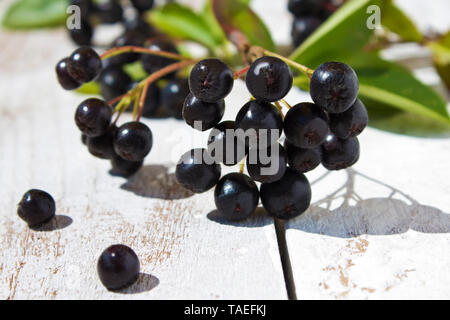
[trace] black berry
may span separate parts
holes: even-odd
[[[156,83],[152,83],[148,88],[143,108],[143,117],[145,117],[149,118],[155,116],[158,109],[160,105],[160,90]]]
[[[75,81],[68,72],[67,66],[69,62],[69,58],[65,58],[61,60],[60,60],[56,66],[56,72],[58,81],[62,87],[66,90],[72,90],[76,89],[82,85],[79,82]]]
[[[94,98],[90,98],[82,102],[78,107],[75,114],[75,120],[76,124],[82,133],[86,134],[89,137],[97,137],[102,135],[106,133],[109,127],[112,115],[112,111],[108,104],[104,101],[99,99]]]
[[[80,27],[78,28],[69,29],[69,34],[71,38],[77,45],[82,46],[86,46],[91,45],[91,43],[93,35],[93,31],[92,27],[90,23],[87,19],[81,19],[80,22]]]
[[[231,92],[233,85],[233,73],[227,65],[218,59],[204,59],[196,64],[191,71],[189,78],[189,87],[194,96],[199,99],[206,102],[216,102],[223,99]]]
[[[305,173],[310,171],[316,168],[321,163],[321,159],[320,148],[313,148],[307,149],[299,148],[293,145],[287,140],[285,140],[284,145],[285,149],[287,153],[289,166],[301,173]]]
[[[201,131],[205,131],[212,128],[219,123],[222,118],[224,114],[225,107],[225,103],[223,99],[216,102],[212,103],[205,102],[198,99],[191,93],[190,93],[185,100],[182,112],[182,115],[186,123],[193,128]]]
[[[216,206],[219,213],[226,218],[230,220],[241,220],[246,218],[254,212],[259,202],[259,194],[258,189],[255,183],[251,178],[244,174],[238,173],[230,173],[221,178],[215,189],[214,196]]]
[[[99,79],[100,87],[102,96],[107,102],[117,97],[126,93],[130,89],[132,82],[131,77],[123,70],[121,66],[115,65],[110,65],[101,72]]]
[[[115,291],[118,290],[123,289],[135,283],[139,276],[140,268],[140,262],[135,252],[127,246],[121,244],[117,244],[109,247],[103,251],[97,262],[97,271],[102,284],[109,290]]]
[[[93,10],[94,8],[92,0],[71,0],[70,3],[72,5],[78,6],[80,9],[80,11],[82,19],[86,19],[90,17],[93,13]]]
[[[181,156],[181,157],[176,167],[176,172],[175,172],[177,181],[185,188],[195,193],[202,193],[212,188],[219,180],[221,173],[221,169],[220,165],[214,162],[205,149],[192,149]]]
[[[44,224],[50,220],[55,216],[55,202],[51,195],[44,191],[35,189],[33,189],[26,192],[23,196],[21,200],[18,205],[17,213],[21,219],[22,219],[31,227],[38,227]]]
[[[131,0],[132,5],[140,12],[143,12],[149,10],[153,7],[154,3],[154,0]]]
[[[357,136],[364,130],[368,123],[368,114],[366,109],[364,105],[361,100],[357,99],[353,106],[343,113],[330,115],[330,129],[337,137],[345,139],[351,137]]]
[[[246,75],[246,84],[250,93],[258,100],[273,102],[282,99],[288,93],[292,86],[293,78],[291,70],[285,62],[275,57],[266,56],[256,60],[251,66]]]
[[[338,62],[328,62],[319,66],[313,73],[310,84],[310,93],[312,98],[315,103],[330,113],[342,113],[351,107],[354,103],[358,95],[359,83],[356,73],[352,68],[345,64]]]
[[[146,72],[150,74],[154,73],[167,66],[176,62],[176,60],[164,57],[148,54],[143,54],[141,60],[144,68]],[[165,40],[157,40],[150,43],[147,48],[151,50],[158,51],[162,51],[179,54],[177,49],[173,43],[169,41]],[[176,74],[173,72],[165,76],[165,78],[169,78]]]
[[[255,139],[251,138],[245,141],[249,148],[265,148],[277,141],[282,132],[283,124],[282,116],[279,110],[271,104],[267,102],[252,100],[245,104],[238,113],[235,121],[236,129],[242,129],[248,135],[253,137],[253,133],[257,135]],[[239,130],[236,133],[240,134]]]
[[[286,114],[284,121],[284,130],[287,140],[294,145],[301,148],[314,148],[320,145],[326,138],[329,130],[328,127],[328,116],[316,104],[304,102],[306,103],[300,103],[291,108]]]
[[[264,183],[261,185],[260,192],[262,203],[267,212],[273,216],[280,219],[290,219],[298,216],[307,210],[311,201],[311,187],[305,175],[297,172],[291,168],[288,167],[283,177],[279,180],[273,183]]]
[[[143,46],[146,39],[146,37],[137,31],[127,31],[113,41],[112,47],[135,46]],[[118,65],[122,65],[134,62],[140,59],[141,55],[138,53],[122,53],[112,57],[108,59],[108,63]]]
[[[102,66],[102,62],[99,56],[92,48],[88,47],[81,47],[74,51],[71,56],[68,65],[68,71],[72,78],[77,81],[81,83],[89,82],[95,78],[101,72]]]
[[[117,155],[128,161],[141,161],[147,156],[151,149],[153,144],[153,139],[151,130],[144,124],[140,122],[135,121],[124,124],[117,129],[114,141],[114,149]]]
[[[161,96],[160,100],[162,109],[169,115],[178,119],[182,119],[183,104],[186,98],[189,93],[189,87],[187,79],[180,78],[178,79],[174,79],[168,82],[166,86],[161,90]]]
[[[114,125],[112,125],[105,134],[97,137],[87,137],[86,143],[89,152],[96,157],[103,159],[112,159],[115,155],[113,143],[114,138],[117,127]]]
[[[354,164],[359,160],[360,151],[360,147],[358,139],[356,137],[352,137],[347,139],[341,139],[333,135],[329,135],[326,140],[321,146],[322,160],[322,164],[326,169],[331,170],[339,170],[344,169],[350,167]]]
[[[293,14],[296,16],[307,15],[315,15],[319,13],[321,9],[323,4],[327,0],[289,0],[288,5],[288,10]]]
[[[130,176],[137,172],[142,166],[143,164],[143,160],[139,161],[130,161],[126,160],[115,154],[114,154],[111,159],[111,174],[120,176],[125,177],[125,178]]]
[[[101,23],[107,24],[111,24],[121,22],[123,17],[123,8],[118,0],[103,0],[96,4],[95,12]]]
[[[142,17],[138,15],[134,19],[130,19],[126,20],[124,24],[127,31],[130,31],[135,32],[144,37],[147,39],[153,36],[155,36],[155,31]]]
[[[324,21],[320,18],[308,16],[303,16],[295,19],[293,23],[291,33],[294,45],[296,47],[303,43],[322,23]]]
[[[277,181],[283,177],[287,166],[287,154],[284,148],[278,144],[274,144],[265,150],[261,149],[251,149],[247,157],[246,162],[248,172],[251,178],[262,183],[271,183]],[[277,154],[274,151],[276,150]]]
[[[220,123],[212,129],[208,139],[208,151],[213,159],[218,162],[228,166],[232,166],[238,164],[245,156],[245,144],[243,140],[238,139],[235,133],[235,121],[225,121]]]

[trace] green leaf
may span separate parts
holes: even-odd
[[[222,37],[212,30],[203,16],[195,12],[189,8],[176,3],[169,3],[161,7],[150,11],[148,16],[151,23],[156,27],[170,36],[177,38],[195,41],[200,43],[211,49],[215,48],[223,43],[225,37]]]
[[[423,38],[423,36],[414,23],[403,11],[394,4],[392,0],[386,2],[381,16],[382,18],[381,22],[383,26],[392,32],[400,36],[403,40],[407,41],[411,41],[420,42]]]
[[[429,43],[428,46],[433,53],[433,62],[439,74],[449,90],[450,90],[450,31],[437,41]]]
[[[81,87],[76,90],[76,92],[83,94],[92,95],[99,95],[100,93],[100,86],[98,82],[94,81],[83,84]]]
[[[382,8],[383,0],[353,0],[349,1],[338,10],[324,23],[298,48],[293,53],[290,58],[311,68],[315,68],[325,61],[336,60],[344,60],[349,57],[362,50],[369,41],[374,31],[367,27],[367,21],[370,16],[367,12],[367,8],[372,5],[376,5]]]
[[[240,30],[247,38],[250,44],[253,45],[260,46],[270,51],[275,51],[275,45],[268,29],[263,22],[249,6],[249,1],[239,0],[222,0],[218,3],[219,7],[219,10],[228,24],[235,29]]]
[[[14,29],[25,29],[49,27],[59,26],[64,24],[67,18],[66,11],[69,4],[68,0],[18,0],[9,7],[3,17],[2,24],[5,28]]]
[[[223,44],[226,40],[226,36],[222,29],[217,21],[212,8],[212,0],[207,0],[205,3],[202,13],[203,18],[205,21],[209,26],[210,30],[215,36],[216,37],[222,39]]]
[[[427,117],[450,124],[450,119],[447,110],[447,103],[435,90],[419,81],[408,71],[402,67],[394,63],[385,61],[373,54],[364,56],[361,64],[353,65],[360,81],[359,97],[364,101],[369,103],[374,102],[416,114],[423,117]]]

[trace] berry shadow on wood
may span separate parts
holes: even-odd
[[[193,193],[182,187],[177,181],[174,173],[169,173],[169,169],[165,166],[161,165],[145,165],[136,174],[130,177],[126,183],[121,186],[122,189],[133,192],[137,195],[144,197],[168,200],[184,199],[192,196]]]
[[[220,224],[233,226],[240,227],[245,227],[249,228],[262,227],[273,223],[273,219],[269,216],[263,207],[257,207],[254,213],[247,218],[243,220],[237,221],[230,221],[225,218],[219,214],[218,210],[213,210],[207,214],[207,219]]]
[[[41,226],[37,227],[32,227],[31,229],[38,232],[44,232],[60,230],[65,228],[72,224],[73,220],[69,217],[65,215],[57,215],[48,222]]]
[[[156,276],[150,274],[144,273],[140,273],[138,279],[134,284],[127,288],[117,291],[117,293],[124,294],[133,294],[146,292],[151,290],[155,288],[159,285],[160,281],[159,280]]]

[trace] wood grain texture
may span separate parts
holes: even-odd
[[[286,292],[272,219],[260,214],[247,222],[231,225],[220,220],[214,211],[213,191],[194,196],[176,184],[173,171],[180,154],[188,150],[195,141],[192,130],[181,121],[171,120],[151,120],[146,122],[153,131],[155,142],[154,147],[143,168],[128,180],[108,174],[109,162],[93,158],[81,143],[80,135],[73,121],[74,110],[84,97],[63,90],[58,86],[54,74],[54,63],[74,50],[62,31],[43,31],[32,33],[0,33],[0,43],[4,49],[0,53],[0,128],[0,162],[2,187],[0,193],[0,299],[136,299],[220,299],[232,298],[253,299],[286,299]],[[123,243],[132,247],[140,257],[142,274],[137,284],[120,293],[111,293],[104,289],[97,277],[96,262],[102,250],[113,243]],[[41,230],[31,230],[16,216],[16,205],[24,192],[31,188],[42,188],[53,195],[57,204],[57,219]],[[231,97],[230,105],[240,106],[240,95]],[[200,135],[201,143],[206,139],[206,135]],[[129,121],[129,115],[125,115],[123,121]]]

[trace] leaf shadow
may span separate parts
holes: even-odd
[[[182,187],[177,181],[174,173],[169,173],[169,169],[163,165],[145,165],[136,174],[130,177],[126,183],[121,186],[122,189],[133,192],[135,194],[143,197],[154,198],[169,200],[180,199],[191,197],[193,193]]]

